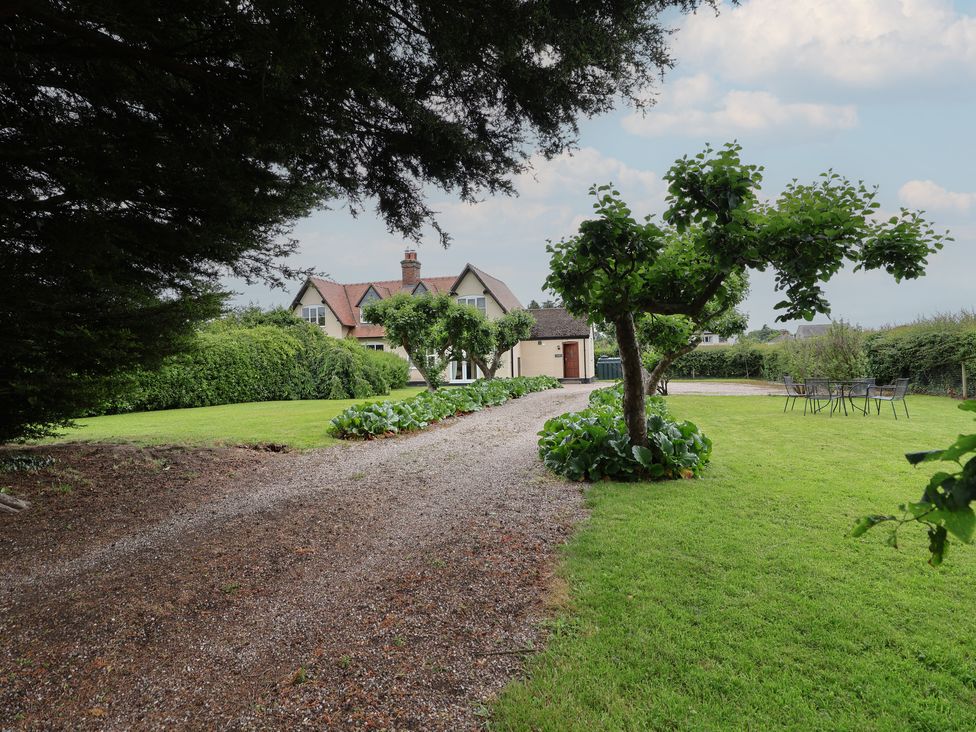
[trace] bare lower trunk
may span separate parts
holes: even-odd
[[[641,361],[634,320],[632,314],[627,314],[614,320],[622,368],[624,389],[623,402],[623,415],[632,445],[648,446],[647,425],[645,406],[644,369]]]
[[[27,501],[22,500],[6,494],[0,493],[0,512],[7,513],[17,513],[25,509],[30,507],[31,504]]]
[[[500,360],[496,358],[490,363],[481,359],[471,357],[470,360],[473,361],[482,374],[484,379],[487,381],[494,379],[497,372],[500,367]]]
[[[660,382],[667,370],[677,359],[693,350],[698,345],[695,343],[687,346],[675,352],[664,354],[653,370],[647,375],[645,385],[645,393],[649,395],[653,395],[659,386]]]

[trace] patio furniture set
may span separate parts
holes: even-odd
[[[822,378],[805,379],[802,383],[796,382],[788,375],[783,378],[786,389],[786,403],[783,411],[794,408],[798,399],[804,399],[804,416],[810,409],[812,414],[818,413],[829,406],[829,414],[842,410],[846,417],[848,413],[847,405],[851,405],[851,411],[867,415],[871,410],[870,405],[874,404],[877,414],[880,414],[882,402],[889,402],[896,420],[898,415],[894,402],[899,401],[903,404],[906,418],[909,418],[906,399],[910,381],[906,378],[896,379],[894,383],[885,385],[877,385],[874,378],[862,378],[850,380],[838,380]]]

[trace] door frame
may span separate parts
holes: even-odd
[[[576,341],[562,342],[563,379],[576,379],[580,378],[579,357],[579,345]],[[570,346],[575,353],[575,364],[576,376],[571,376],[567,374],[567,347]]]

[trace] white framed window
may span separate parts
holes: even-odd
[[[381,343],[365,343],[365,348],[376,351],[385,351],[385,346]]]
[[[325,316],[325,311],[326,309],[324,305],[320,305],[316,306],[302,306],[301,318],[307,322],[321,326],[326,325]]]
[[[462,296],[457,298],[458,304],[467,305],[477,308],[484,316],[486,313],[486,298],[483,296]]]

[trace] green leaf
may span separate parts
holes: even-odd
[[[976,525],[976,515],[971,508],[967,506],[966,508],[942,512],[944,524],[947,530],[960,540],[966,543],[971,543]]]
[[[970,452],[976,451],[976,433],[969,435],[960,435],[958,439],[950,447],[943,451],[942,460],[957,460],[962,456]]]
[[[976,400],[967,400],[960,404],[958,407],[960,410],[976,412]]]
[[[653,453],[649,448],[635,444],[632,449],[633,456],[639,464],[648,469],[654,464]]]
[[[911,464],[916,465],[926,461],[939,459],[943,452],[943,450],[930,450],[918,452],[908,453],[905,456],[907,461]]]
[[[861,536],[876,525],[885,521],[893,519],[891,516],[877,515],[871,515],[862,517],[855,522],[854,526],[851,530],[850,535],[852,538]]]
[[[933,567],[937,567],[941,565],[944,559],[947,549],[947,529],[943,526],[938,526],[929,529],[928,533],[930,542],[929,549],[931,556],[929,562]]]

